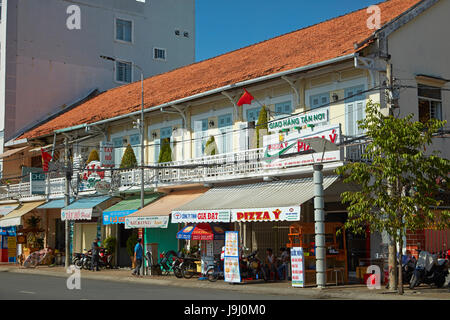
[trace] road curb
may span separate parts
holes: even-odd
[[[384,294],[381,292],[376,292],[370,293],[353,291],[349,292],[342,291],[343,290],[351,290],[350,288],[340,289],[341,291],[335,292],[333,288],[328,289],[308,288],[298,288],[288,287],[286,288],[261,286],[236,284],[234,285],[223,283],[212,283],[208,281],[196,282],[185,282],[177,280],[136,278],[130,275],[129,277],[117,277],[108,275],[92,274],[83,273],[82,278],[86,279],[119,282],[176,287],[191,288],[200,288],[237,291],[251,294],[292,295],[317,299],[354,300],[441,300],[424,296],[415,296],[411,294],[406,294],[403,296]],[[58,277],[63,278],[68,278],[68,274],[61,272],[55,272],[39,269],[28,269],[8,268],[0,267],[0,272],[7,272],[21,274],[29,274]]]

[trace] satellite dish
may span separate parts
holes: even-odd
[[[335,144],[328,140],[322,138],[314,137],[316,138],[312,138],[303,140],[304,143],[308,145],[316,152],[322,152],[335,151],[339,150],[339,147]]]

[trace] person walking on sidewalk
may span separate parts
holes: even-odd
[[[91,270],[94,271],[99,271],[99,254],[100,248],[98,244],[99,240],[97,237],[92,244],[91,253],[92,251],[92,261]]]
[[[139,238],[137,243],[134,249],[134,255],[135,269],[132,273],[132,275],[136,275],[139,276],[140,274],[140,269],[142,264],[143,258],[143,248],[141,242],[142,244],[142,239]]]

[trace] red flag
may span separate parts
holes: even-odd
[[[44,172],[48,172],[48,163],[52,160],[52,156],[48,153],[41,149],[41,153],[43,165],[43,170]]]
[[[244,93],[239,100],[237,104],[239,106],[241,106],[245,104],[251,104],[252,100],[254,100],[254,97],[245,89],[243,90],[245,91]]]

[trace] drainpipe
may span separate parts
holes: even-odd
[[[316,259],[316,281],[317,287],[321,289],[325,288],[326,284],[326,258],[325,235],[325,225],[324,202],[323,173],[323,164],[314,164],[314,202],[315,230]]]

